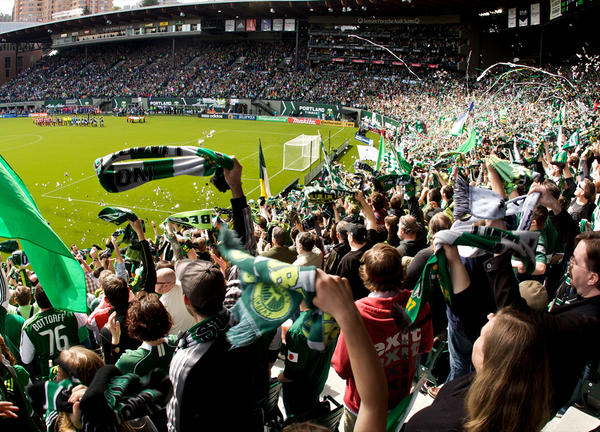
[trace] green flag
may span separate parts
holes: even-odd
[[[24,250],[46,293],[55,308],[79,312],[86,312],[86,298],[85,277],[82,269],[69,250],[54,231],[50,227],[41,214],[25,185],[4,159],[0,156],[0,227],[0,237],[19,239]]]
[[[471,131],[467,140],[459,147],[455,150],[460,153],[467,153],[477,146],[481,146],[483,142],[481,135],[475,130],[474,126]]]
[[[568,140],[562,147],[563,150],[574,148],[580,145],[580,141],[579,130],[578,128],[570,137]]]
[[[381,136],[380,139],[379,151],[375,169],[379,171],[381,163],[382,162],[386,153],[386,149],[385,142],[383,136]]]
[[[413,166],[399,154],[394,144],[389,145],[389,150],[386,155],[393,165],[393,161],[395,161],[397,174],[410,173],[412,172]]]
[[[566,117],[566,107],[564,104],[561,109],[558,113],[554,119],[552,123],[553,125],[556,124],[562,125]]]

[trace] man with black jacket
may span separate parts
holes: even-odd
[[[188,259],[177,262],[176,272],[184,293],[184,301],[188,310],[197,322],[178,340],[178,347],[171,363],[169,374],[173,387],[173,395],[167,407],[168,425],[169,432],[195,430],[202,425],[224,431],[257,430],[254,413],[255,402],[252,386],[246,373],[249,366],[236,351],[232,351],[225,332],[230,328],[230,312],[223,307],[226,283],[220,269],[209,262]]]
[[[338,266],[342,259],[350,250],[350,246],[348,242],[347,222],[341,221],[336,224],[336,234],[338,242],[328,254],[325,260],[324,267],[324,271],[329,274],[336,274]]]

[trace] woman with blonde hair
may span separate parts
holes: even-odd
[[[96,373],[105,364],[100,356],[94,352],[82,346],[74,346],[61,352],[57,361],[56,378],[55,380],[60,382],[65,379],[75,378],[81,382],[84,386],[89,386]]]
[[[81,346],[74,346],[61,351],[53,369],[51,370],[50,381],[37,381],[27,387],[27,392],[31,400],[35,412],[44,416],[48,431],[69,432],[82,430],[80,401],[88,387],[92,382],[98,370],[104,366],[104,362],[100,356],[94,352]]]
[[[501,432],[533,432],[541,430],[550,417],[552,404],[549,365],[543,338],[535,321],[528,315],[515,309],[507,308],[495,314],[490,314],[488,323],[482,328],[480,337],[475,341],[472,358],[475,372],[449,382],[442,387],[432,405],[414,415],[406,426],[404,432],[429,431],[434,430],[438,431]]]
[[[467,419],[463,427],[467,431],[486,431],[491,430],[532,432],[541,430],[551,416],[551,401],[549,365],[543,337],[535,321],[528,315],[515,309],[506,308],[488,316],[489,322],[481,329],[481,336],[475,341],[472,359],[476,373],[465,399]]]
[[[104,362],[100,356],[94,352],[81,346],[74,346],[61,352],[57,361],[56,374],[55,381],[60,382],[66,379],[77,380],[82,384],[73,387],[69,400],[73,407],[71,412],[66,412],[62,411],[58,412],[54,422],[48,429],[49,431],[64,432],[74,432],[82,429],[81,416],[80,401],[88,387],[91,383],[97,371],[104,366]]]

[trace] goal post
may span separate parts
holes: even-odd
[[[312,162],[319,159],[320,149],[320,139],[319,135],[304,135],[304,134],[284,143],[283,162],[283,169],[295,171],[304,171],[309,168]]]

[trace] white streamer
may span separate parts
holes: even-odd
[[[404,60],[399,57],[395,54],[388,48],[382,45],[376,43],[368,39],[359,36],[357,35],[351,34],[347,37],[352,37],[363,40],[375,46],[382,48],[387,51],[393,56],[397,59],[404,64],[404,65],[412,75],[413,75],[420,81],[422,81],[420,77],[413,72],[408,66]]]

